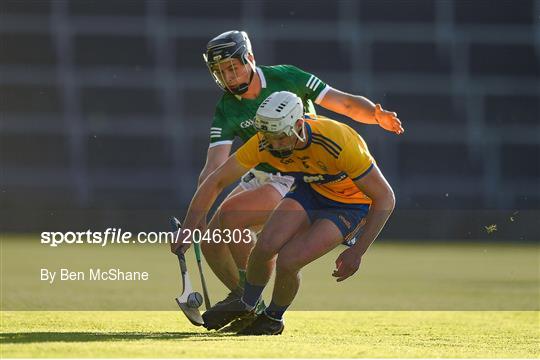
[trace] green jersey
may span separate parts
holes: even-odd
[[[261,91],[257,99],[244,99],[229,93],[223,94],[216,107],[210,133],[210,147],[225,144],[232,144],[235,137],[240,137],[244,143],[257,133],[253,125],[253,120],[260,104],[273,93],[279,91],[286,91],[293,92],[301,98],[304,104],[305,112],[315,113],[313,102],[318,103],[324,96],[330,87],[313,75],[303,71],[291,65],[277,65],[275,66],[261,66],[256,68],[261,81]],[[279,172],[269,164],[260,164],[256,169],[273,173]]]

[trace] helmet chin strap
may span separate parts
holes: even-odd
[[[306,141],[306,139],[305,122],[306,121],[302,120],[301,131],[301,136],[294,128],[294,126],[291,130],[292,132],[296,137],[299,141],[304,142]]]
[[[248,82],[246,83],[241,84],[235,88],[229,88],[230,92],[234,94],[235,95],[241,95],[245,93],[248,89],[253,79],[255,71],[252,68],[251,72],[250,77]]]
[[[272,156],[279,158],[286,158],[292,155],[293,151],[292,149],[284,150],[278,150],[268,149]]]

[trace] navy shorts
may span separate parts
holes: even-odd
[[[299,202],[306,212],[312,224],[318,219],[327,219],[333,222],[339,229],[343,237],[343,244],[349,246],[354,245],[356,239],[361,232],[362,228],[365,223],[365,217],[369,210],[369,204],[350,204],[338,202],[325,197],[313,190],[310,185],[302,181],[297,180],[293,186],[290,192],[285,195],[285,198],[293,199]]]

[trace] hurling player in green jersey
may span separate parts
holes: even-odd
[[[291,91],[301,98],[307,112],[315,113],[314,103],[359,122],[367,124],[377,124],[386,130],[400,135],[404,131],[396,113],[386,110],[364,97],[346,93],[333,88],[315,76],[291,65],[256,66],[250,40],[244,31],[228,31],[217,36],[210,41],[203,56],[213,78],[224,93],[217,105],[210,131],[210,142],[205,165],[199,177],[199,185],[229,157],[234,138],[239,137],[245,142],[257,132],[252,125],[258,106],[271,94],[277,91]],[[258,167],[249,171],[221,205],[208,224],[199,224],[201,229],[250,229],[257,231],[267,220],[271,212],[289,190],[295,180],[291,177],[282,175],[268,164],[260,164]],[[201,241],[201,247],[206,260],[215,274],[231,292],[225,301],[239,298],[242,294],[248,258],[255,243],[229,243],[209,241]]]

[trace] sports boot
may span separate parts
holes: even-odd
[[[204,321],[204,327],[210,330],[218,330],[232,321],[250,314],[254,310],[249,310],[246,304],[241,301],[241,293],[237,291],[232,291],[227,297],[227,298],[217,303],[203,314],[202,317]]]
[[[284,329],[284,325],[283,321],[276,320],[269,318],[264,312],[256,317],[253,323],[242,330],[238,332],[238,335],[280,335]]]

